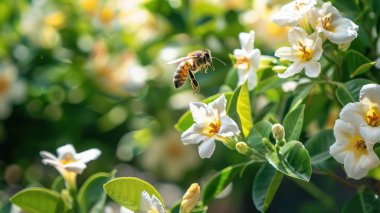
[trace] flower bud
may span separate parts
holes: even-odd
[[[252,150],[250,148],[245,142],[238,142],[236,145],[236,149],[239,153],[244,155],[248,155],[252,154]]]
[[[286,66],[278,65],[276,67],[275,65],[272,69],[272,71],[276,72],[277,73],[281,74],[285,72],[287,68]]]
[[[267,138],[263,138],[262,141],[266,147],[268,151],[272,152],[276,151],[275,147],[274,146]]]
[[[350,46],[351,43],[350,42],[346,43],[338,44],[338,48],[342,51],[347,51],[347,50]]]
[[[267,68],[273,66],[273,64],[277,62],[277,58],[276,58],[272,56],[262,55],[260,58],[260,66],[259,64],[260,69],[263,68]]]
[[[281,141],[284,140],[285,135],[285,131],[283,126],[282,125],[277,123],[272,126],[272,130],[273,136],[277,141]]]
[[[193,183],[186,192],[182,199],[181,206],[181,213],[190,213],[197,203],[199,199],[200,195],[200,187],[197,183]]]

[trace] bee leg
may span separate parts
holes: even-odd
[[[195,92],[200,92],[200,88],[198,83],[196,79],[195,78],[194,74],[190,71],[189,70],[190,82],[191,80],[191,85],[194,91],[193,94],[197,93]]]

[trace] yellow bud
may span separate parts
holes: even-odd
[[[287,68],[286,66],[278,65],[279,66],[275,66],[272,68],[272,72],[273,71],[277,73],[281,74],[285,72]]]
[[[236,145],[236,149],[239,153],[244,155],[248,155],[252,154],[252,150],[250,148],[245,142],[238,142]]]
[[[276,140],[281,141],[283,140],[285,136],[285,132],[284,127],[280,124],[277,123],[272,126],[272,130],[273,136]]]
[[[199,199],[200,195],[200,187],[197,183],[193,183],[186,192],[182,199],[181,206],[181,213],[190,213],[197,203]]]

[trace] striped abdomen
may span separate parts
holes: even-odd
[[[188,76],[189,70],[191,68],[191,64],[187,59],[186,61],[182,61],[179,65],[175,73],[174,74],[173,78],[173,82],[176,88],[178,88],[182,86],[186,81]]]

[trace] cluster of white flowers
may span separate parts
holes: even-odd
[[[350,44],[357,36],[358,26],[350,20],[343,17],[337,9],[329,2],[325,2],[320,8],[316,7],[316,0],[296,0],[284,5],[272,18],[275,23],[281,26],[286,26],[293,27],[289,30],[288,39],[291,47],[281,47],[275,52],[275,56],[294,62],[282,73],[278,74],[280,78],[287,78],[301,72],[304,68],[307,76],[311,78],[318,77],[321,71],[321,67],[319,61],[323,51],[322,47],[323,41],[327,39],[331,42],[337,44],[343,49],[347,48]]]
[[[355,179],[359,179],[367,175],[368,171],[374,168],[380,164],[379,159],[373,149],[375,143],[380,142],[380,85],[374,84],[368,84],[361,88],[359,102],[351,103],[344,106],[340,114],[340,119],[337,120],[334,127],[334,133],[336,141],[330,148],[330,154],[340,163],[344,164],[344,168],[348,176]]]

